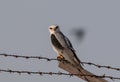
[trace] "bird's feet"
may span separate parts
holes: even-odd
[[[60,61],[65,59],[60,53],[57,57],[58,60]]]

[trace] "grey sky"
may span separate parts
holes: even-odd
[[[51,58],[55,58],[56,54],[53,50],[51,46],[49,35],[48,28],[51,24],[58,24],[61,28],[62,32],[68,37],[69,37],[73,45],[76,50],[78,57],[83,61],[88,61],[103,65],[110,65],[114,67],[120,67],[120,63],[119,65],[120,59],[120,43],[119,45],[120,39],[120,1],[118,0],[70,0],[72,1],[64,0],[32,0],[0,0],[0,53],[16,54],[21,55],[28,55],[43,56]],[[26,70],[35,71],[46,71],[59,72],[57,71],[66,72],[57,67],[57,62],[55,61],[51,62],[35,60],[31,59],[31,60],[20,59],[10,58],[6,58],[1,56],[0,59],[0,69]],[[80,78],[74,77],[70,78],[69,76],[53,76],[45,75],[41,76],[37,75],[33,75],[21,74],[23,75],[4,73],[0,73],[0,81],[3,82],[44,82],[57,82],[63,82],[61,81],[68,82],[74,82],[72,81],[79,82],[85,82],[85,81],[78,79]],[[90,71],[96,74],[100,74],[102,75],[104,74],[119,77],[120,73],[116,71],[99,69],[92,66],[89,66],[85,65],[85,68]],[[85,30],[86,34],[84,39],[80,45],[78,45],[74,35],[70,32],[74,29],[78,28],[83,27]],[[119,80],[115,80],[115,82],[119,82]],[[112,82],[111,80],[108,81]]]

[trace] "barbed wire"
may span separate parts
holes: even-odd
[[[89,62],[82,62],[82,63],[95,66],[99,68],[103,68],[110,69],[118,71],[120,71],[120,68],[116,68],[114,67],[101,65]]]
[[[37,59],[41,60],[41,59],[49,61],[56,60],[54,61],[62,61],[57,59],[55,58],[50,58],[38,56],[26,56],[16,55],[4,54],[0,54],[0,56],[9,57],[19,58],[30,59]],[[120,71],[120,68],[117,68],[110,66],[101,65],[89,62],[81,62],[84,64],[96,66],[96,67],[101,68],[112,69],[113,70]],[[66,60],[62,60],[63,61],[67,61]]]
[[[75,75],[80,76],[78,75],[83,76],[87,76],[101,78],[108,78],[112,80],[116,80],[114,79],[120,80],[120,77],[118,77],[108,76],[104,74],[105,75],[89,75],[81,74],[83,75],[79,74],[72,74],[60,72],[42,72],[38,71],[40,72],[30,71],[22,71],[7,69],[9,70],[1,69],[0,70],[0,74],[2,72],[6,72],[11,74],[12,73],[16,73],[20,75],[22,74],[26,74],[31,75],[31,74],[42,75],[60,75],[73,76]]]
[[[4,54],[0,54],[0,56],[11,57],[18,58],[31,59],[40,59],[38,60],[43,59],[49,61],[55,60],[59,60],[55,58],[50,58],[38,56],[26,56],[16,55]]]

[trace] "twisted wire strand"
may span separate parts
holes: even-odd
[[[26,74],[31,75],[31,74],[42,75],[60,75],[73,76],[74,75],[87,76],[101,78],[108,78],[112,80],[116,80],[114,79],[120,80],[120,77],[115,77],[103,75],[88,75],[82,74],[84,75],[78,74],[72,74],[60,72],[45,72],[37,71],[39,72],[29,71],[21,71],[8,69],[7,70],[3,69],[0,69],[0,72],[6,72],[11,74],[12,73],[16,73],[20,75],[22,74]]]
[[[0,56],[9,57],[19,58],[30,59],[36,59],[43,60],[41,59],[45,60],[50,61],[56,60],[54,61],[59,61],[61,60],[59,60],[55,58],[50,58],[38,56],[26,56],[16,55],[4,54],[0,54]],[[81,62],[84,64],[96,66],[96,67],[101,68],[112,69],[113,70],[120,71],[120,68],[118,68],[110,66],[106,66],[93,63],[89,62]],[[67,60],[62,60],[62,61],[66,61]]]

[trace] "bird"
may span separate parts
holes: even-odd
[[[70,41],[61,31],[58,25],[52,25],[50,26],[49,27],[50,36],[51,40],[52,46],[55,52],[59,55],[57,57],[58,61],[60,58],[60,60],[65,59],[66,60],[75,67],[77,68],[77,69],[80,73],[80,74],[84,75],[85,73],[84,72],[84,68],[82,67],[83,63],[80,61],[75,52],[75,50],[72,45]],[[86,76],[82,76],[88,81],[89,82],[88,78]]]
[[[75,52],[75,50],[72,45],[70,41],[61,31],[59,27],[59,26],[54,24],[54,25],[49,26],[50,37],[51,39],[52,46],[54,51],[58,54],[57,59],[64,59],[68,61],[69,62],[74,65],[78,65],[82,64],[82,63],[77,56]]]

